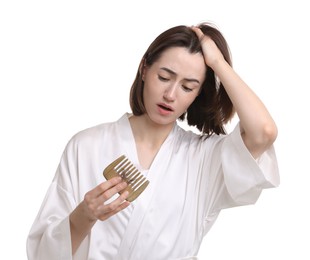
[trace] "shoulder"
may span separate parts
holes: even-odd
[[[97,146],[101,144],[103,140],[112,139],[113,139],[113,134],[114,136],[117,132],[119,127],[120,121],[121,121],[123,117],[122,118],[116,121],[102,123],[82,130],[74,134],[69,141],[67,145],[68,146],[73,148],[82,147],[89,147],[93,146],[93,147]]]
[[[225,135],[218,135],[214,134],[210,136],[203,135],[200,133],[194,130],[190,129],[185,129],[182,127],[178,125],[176,128],[176,134],[177,138],[176,139],[178,144],[196,148],[200,147],[211,146],[218,143],[225,138]]]
[[[108,123],[104,123],[93,126],[82,130],[73,135],[70,141],[72,142],[79,143],[87,141],[96,140],[103,134],[115,125],[115,122],[106,122]]]

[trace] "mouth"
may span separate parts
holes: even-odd
[[[157,105],[159,106],[157,107],[159,107],[164,110],[166,111],[173,112],[174,111],[172,107],[166,104],[162,103],[161,103]]]

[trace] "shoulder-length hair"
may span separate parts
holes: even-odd
[[[179,118],[181,120],[187,120],[188,125],[194,126],[203,134],[209,136],[213,134],[226,134],[224,126],[234,115],[234,111],[232,103],[227,94],[222,84],[218,79],[211,67],[207,67],[205,80],[202,84],[200,93],[189,107],[186,113],[182,114]],[[146,112],[143,100],[143,95],[144,83],[142,79],[142,74],[143,66],[150,66],[159,59],[162,53],[169,48],[174,47],[184,47],[191,53],[202,53],[200,41],[194,32],[190,27],[181,25],[171,28],[160,34],[151,44],[143,56],[135,79],[130,91],[130,104],[133,114],[137,116],[142,115]],[[223,55],[225,60],[232,66],[232,62],[228,45],[222,34],[212,25],[207,23],[203,23],[198,25],[202,32],[213,40]]]

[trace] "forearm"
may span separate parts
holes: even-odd
[[[78,205],[76,209],[71,213],[69,218],[70,220],[71,241],[72,249],[72,254],[74,254],[82,242],[85,238],[90,232],[93,226],[96,222],[96,220],[89,219],[89,217],[87,216],[84,204],[82,203]]]
[[[243,139],[246,145],[254,157],[257,157],[273,143],[277,135],[277,128],[273,119],[263,103],[258,97],[239,76],[226,61],[220,60],[212,67],[218,77],[223,84],[227,93],[229,96],[239,117]]]

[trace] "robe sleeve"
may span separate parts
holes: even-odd
[[[73,145],[69,143],[64,152],[54,178],[47,192],[37,216],[30,230],[27,240],[27,254],[29,260],[64,260],[87,259],[87,246],[81,246],[77,252],[75,257],[72,257],[71,248],[71,241],[70,230],[69,215],[77,205],[77,197],[73,188],[77,179],[76,174],[77,169],[76,154],[73,148]],[[85,244],[86,239],[82,242]]]
[[[230,135],[225,138],[224,139],[221,150],[221,159],[222,169],[225,187],[224,191],[227,191],[231,200],[227,200],[222,206],[223,208],[243,205],[254,204],[259,197],[263,189],[277,187],[279,184],[279,177],[278,166],[274,146],[269,147],[258,159],[254,159],[245,145],[241,136],[239,123]]]
[[[209,177],[201,183],[207,183],[201,190],[207,191],[203,202],[205,210],[204,218],[203,231],[204,236],[208,232],[214,223],[222,209],[252,204],[256,203],[263,189],[277,187],[279,184],[279,176],[277,160],[274,147],[272,146],[263,153],[259,158],[255,160],[250,153],[244,143],[240,133],[239,123],[232,132],[218,141],[212,150],[211,162],[207,169],[210,174],[204,174]]]

